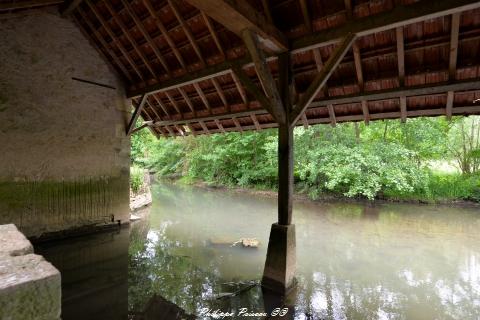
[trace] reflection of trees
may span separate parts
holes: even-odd
[[[479,238],[476,231],[480,225],[476,210],[409,205],[387,204],[372,206],[354,203],[326,204],[322,205],[307,203],[295,206],[294,220],[297,225],[298,289],[290,304],[295,306],[295,319],[374,319],[382,317],[398,319],[453,318],[475,319],[479,317],[480,285],[480,254],[477,248]],[[258,203],[247,197],[231,197],[225,194],[200,190],[162,187],[160,200],[157,199],[157,213],[151,217],[152,231],[147,227],[136,233],[132,230],[132,242],[130,246],[130,268],[129,309],[139,311],[154,293],[159,294],[191,313],[197,313],[204,307],[229,311],[244,307],[260,312],[263,307],[261,288],[255,288],[233,299],[210,300],[214,293],[234,291],[236,287],[221,284],[224,282],[242,280],[241,274],[253,274],[251,278],[260,277],[265,254],[261,250],[256,254],[209,247],[204,242],[211,234],[218,235],[220,230],[237,238],[247,225],[254,235],[263,233],[268,237],[268,227],[272,220],[269,212],[274,210],[268,201]],[[238,267],[240,277],[233,279],[226,276],[232,274],[225,271],[226,266],[234,268],[250,258],[251,264]],[[248,215],[255,210],[256,216]]]

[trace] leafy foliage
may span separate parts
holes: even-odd
[[[474,117],[453,119],[452,123],[441,117],[409,119],[405,124],[395,120],[376,121],[367,126],[362,123],[352,123],[340,124],[333,128],[329,126],[313,126],[306,129],[299,127],[294,131],[295,165],[295,182],[297,190],[306,193],[313,198],[329,193],[350,197],[373,199],[377,197],[427,199],[479,199],[479,177],[475,173],[480,167],[479,134],[480,121]],[[231,133],[217,135],[156,140],[145,130],[132,138],[132,158],[135,164],[155,170],[162,176],[172,175],[181,176],[190,181],[197,179],[214,184],[275,189],[277,182],[277,131],[273,129],[259,132]],[[432,160],[446,164],[453,161],[466,174],[452,173],[448,175],[432,171],[429,164]],[[449,182],[452,186],[451,192],[447,192]],[[470,168],[465,170],[462,166]]]

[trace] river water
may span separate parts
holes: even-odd
[[[181,319],[192,313],[200,319],[214,319],[206,314],[206,310],[235,314],[224,319],[262,319],[277,307],[288,308],[288,314],[278,319],[480,319],[480,210],[475,208],[403,204],[334,203],[295,202],[293,216],[297,239],[297,289],[286,298],[265,293],[256,284],[261,279],[271,223],[276,221],[276,200],[272,198],[218,190],[159,183],[152,188],[154,203],[144,214],[143,219],[122,230],[37,246],[36,250],[62,271],[63,301],[63,319]],[[241,238],[256,238],[261,243],[257,249],[230,245]],[[247,311],[250,317],[238,316]],[[228,293],[239,293],[231,298]]]

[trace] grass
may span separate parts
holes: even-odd
[[[139,167],[134,166],[130,167],[130,187],[133,193],[138,193],[143,185],[144,177],[144,169],[143,169]]]

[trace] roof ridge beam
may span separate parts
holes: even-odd
[[[268,22],[265,16],[249,5],[247,1],[237,0],[185,0],[190,4],[206,14],[221,24],[234,33],[241,37],[243,29],[251,29],[259,35],[259,41],[263,47],[270,51],[278,53],[283,52],[288,50],[288,42],[285,36],[272,24]]]

